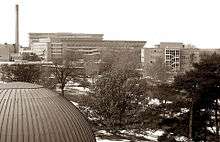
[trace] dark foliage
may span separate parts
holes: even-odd
[[[33,61],[40,61],[43,59],[41,58],[37,55],[34,53],[23,53],[22,56],[22,60]]]
[[[2,76],[1,78],[2,80],[7,82],[16,81],[27,82],[34,83],[38,83],[41,73],[41,67],[40,65],[32,64],[15,64],[11,65],[2,65],[1,68],[1,72]]]
[[[173,135],[165,133],[166,134],[164,134],[158,138],[158,142],[177,142],[174,137]]]
[[[194,70],[192,70],[183,75],[180,75],[175,78],[175,82],[174,84],[176,89],[183,92],[182,94],[185,94],[186,98],[189,103],[188,109],[190,110],[189,115],[189,119],[188,123],[189,127],[189,138],[195,141],[208,141],[212,135],[210,131],[206,128],[208,127],[213,128],[214,126],[218,132],[219,130],[219,115],[218,117],[219,110],[218,101],[220,97],[220,56],[215,54],[211,56],[207,56],[198,63],[194,64]],[[218,133],[215,133],[216,136],[215,141],[219,141],[219,137]]]

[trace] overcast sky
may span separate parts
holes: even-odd
[[[106,40],[144,40],[150,43],[158,43],[162,41],[177,42],[189,43],[201,48],[220,48],[219,42],[220,36],[220,0],[18,0],[20,5],[20,42],[24,45],[28,45],[28,32],[61,32],[84,33],[103,33]],[[0,43],[14,43],[15,23],[15,6],[16,0],[0,0]]]

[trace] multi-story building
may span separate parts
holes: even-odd
[[[171,68],[173,72],[178,72],[180,69],[180,49],[179,47],[175,47],[171,48],[167,47],[165,49],[165,62],[166,66],[172,67]]]
[[[25,53],[29,53],[27,54],[33,53],[31,49],[29,48],[31,47],[20,47],[19,52],[20,56],[21,55]]]
[[[164,77],[165,73],[166,69],[172,75],[170,76],[174,76],[179,73],[183,73],[188,70],[192,69],[192,64],[199,61],[199,49],[192,47],[194,46],[188,45],[184,45],[183,43],[167,42],[161,42],[160,45],[157,45],[153,48],[143,48],[142,51],[142,61],[143,73],[145,77],[148,77],[155,78],[155,76],[159,76]],[[158,81],[161,78],[157,78]],[[164,75],[159,75],[159,74],[163,74]]]
[[[80,52],[84,54],[90,54],[96,52],[91,49],[95,49],[94,48],[90,42],[95,41],[101,41],[103,35],[101,34],[81,34],[61,33],[30,33],[29,36],[29,45],[32,51],[38,55],[39,56],[43,57],[46,61],[50,61],[54,59],[62,58],[63,57],[65,53],[69,52],[70,50],[74,50]]]
[[[56,59],[64,57],[67,52],[71,51],[75,51],[83,53],[85,55],[98,54],[96,50],[94,50],[95,48],[91,42],[95,42],[102,41],[103,34],[82,34],[62,33],[30,33],[29,36],[29,45],[32,51],[38,55],[39,56],[43,57],[45,60],[50,61],[54,59]]]
[[[29,42],[31,50],[38,55],[42,57],[47,61],[51,61],[55,59],[63,58],[64,57],[69,53],[74,52],[79,54],[77,55],[81,55],[81,60],[79,60],[79,64],[86,65],[93,68],[97,68],[99,63],[102,62],[105,57],[106,54],[110,54],[114,52],[115,52],[119,53],[123,58],[123,54],[126,57],[125,52],[131,52],[131,50],[134,56],[130,56],[131,60],[132,60],[136,61],[139,66],[141,65],[141,48],[143,48],[146,42],[144,41],[127,41],[107,40],[103,40],[103,34],[83,34],[63,33],[30,33],[29,38]],[[98,69],[93,69],[94,72],[98,71]]]
[[[195,46],[189,45],[184,45],[184,48],[181,49],[180,56],[181,54],[180,59],[181,60],[180,69],[181,73],[183,73],[192,69],[193,69],[193,63],[198,63],[200,59],[200,49],[193,47]]]

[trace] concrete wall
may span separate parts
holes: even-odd
[[[9,61],[12,53],[14,53],[14,45],[10,44],[0,44],[0,61]]]
[[[191,47],[186,46],[181,43],[175,43],[167,42],[169,43],[162,42],[164,43],[161,43],[154,48],[143,48],[142,51],[142,68],[143,76],[145,77],[152,78],[155,76],[160,76],[159,74],[163,72],[165,70],[163,69],[165,62],[165,50],[168,49],[178,49],[180,53],[180,58],[179,56],[180,63],[179,61],[180,66],[179,70],[175,73],[176,72],[171,73],[174,75],[177,73],[183,73],[192,69],[193,67],[192,68],[193,63],[198,62],[199,62],[200,57],[199,56],[199,49]],[[167,69],[169,68],[168,66]]]

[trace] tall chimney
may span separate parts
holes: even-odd
[[[16,24],[15,31],[16,29],[15,34],[15,41],[16,39],[15,48],[15,53],[19,53],[19,6],[20,5],[16,4]]]

